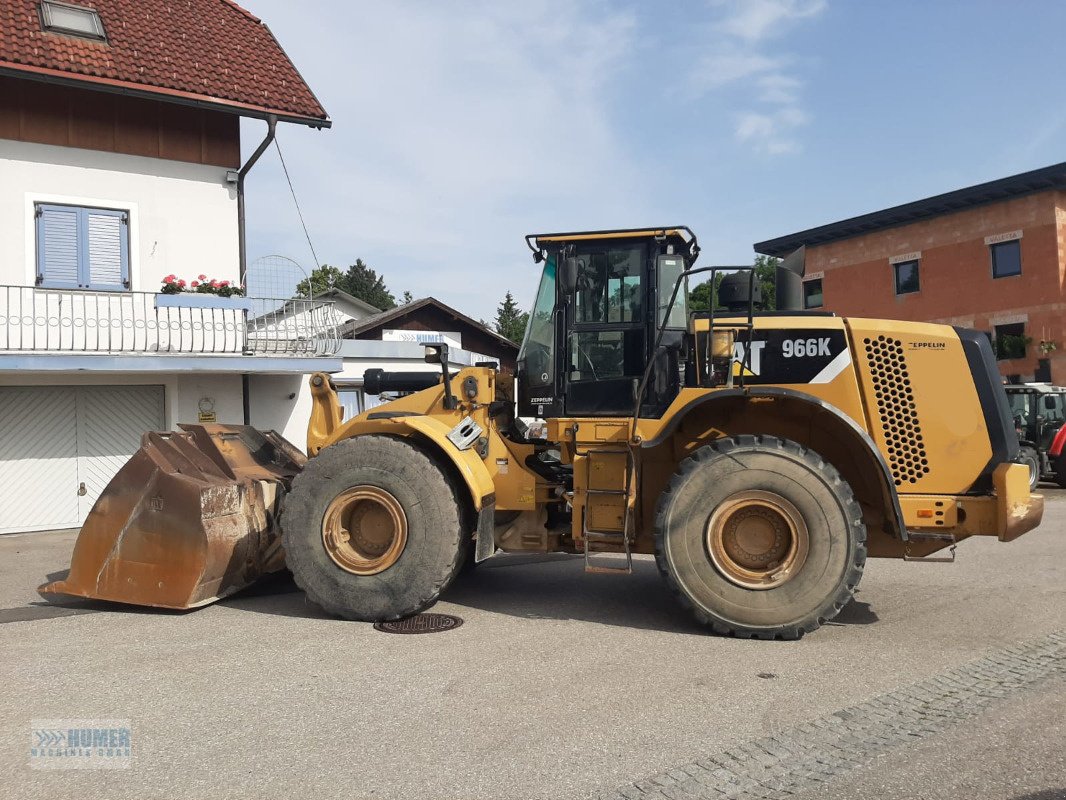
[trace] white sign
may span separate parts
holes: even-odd
[[[416,342],[421,344],[437,342],[442,342],[453,348],[462,348],[460,332],[429,331],[400,329],[383,329],[382,334],[382,341],[411,342]]]
[[[985,245],[991,245],[997,243],[1021,239],[1022,237],[1022,230],[1013,231],[985,237],[984,241]]]
[[[919,261],[921,258],[921,251],[915,251],[890,257],[888,262],[892,265],[912,261]]]

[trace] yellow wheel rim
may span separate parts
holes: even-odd
[[[361,485],[349,488],[334,498],[325,511],[322,524],[322,539],[327,554],[340,568],[357,575],[373,575],[388,569],[397,561],[406,544],[408,532],[407,521],[402,506],[392,494],[378,487]]]
[[[732,495],[717,507],[707,523],[706,540],[708,554],[716,569],[730,582],[747,589],[764,590],[783,585],[797,575],[806,560],[809,549],[808,529],[798,509],[789,501],[776,493],[758,490],[749,490]]]

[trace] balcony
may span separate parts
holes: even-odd
[[[98,292],[44,289],[21,286],[0,286],[0,354],[95,354],[151,356],[226,356],[317,359],[335,356],[340,348],[338,330],[341,320],[332,302],[298,299],[225,298],[191,293],[168,295],[140,292]]]

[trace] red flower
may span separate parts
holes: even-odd
[[[217,279],[212,279],[210,282],[210,286],[213,288],[218,288],[219,285]]]
[[[197,281],[192,281],[191,286],[192,288],[196,288],[199,286],[199,282]]]
[[[178,286],[182,287],[183,289],[186,285],[186,281],[183,279],[181,279],[177,281]]]
[[[172,283],[176,280],[176,276],[172,274],[167,276],[163,279],[164,283]]]
[[[199,280],[203,281],[207,279],[207,276],[203,274],[202,274],[198,276]]]
[[[221,288],[222,287],[229,287],[230,285],[230,281],[226,280],[225,280],[220,283]]]

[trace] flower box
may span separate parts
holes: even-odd
[[[180,308],[223,309],[228,309],[252,311],[252,299],[241,296],[224,297],[206,293],[188,292],[173,294],[155,294],[155,308],[174,307]]]

